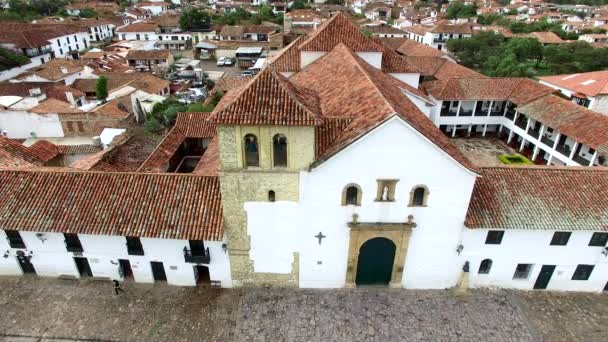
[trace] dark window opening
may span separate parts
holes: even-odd
[[[280,134],[278,134],[273,137],[273,158],[275,167],[287,167],[287,140],[285,136]]]
[[[594,265],[587,265],[582,264],[578,265],[572,277],[572,280],[588,280],[594,268]]]
[[[489,274],[490,271],[492,266],[492,260],[490,259],[484,259],[480,264],[480,266],[478,272],[480,274]]]
[[[268,193],[268,201],[271,202],[275,202],[275,192],[272,190],[271,189]]]
[[[127,250],[129,255],[144,255],[144,252],[143,247],[139,238],[140,237],[131,237],[127,236],[126,238],[127,244]]]
[[[245,160],[245,165],[248,167],[255,167],[259,166],[259,151],[257,138],[255,135],[249,134],[244,137]]]
[[[571,235],[571,232],[555,232],[551,241],[550,245],[554,245],[563,246],[567,245],[568,242]]]
[[[504,231],[489,230],[486,239],[485,244],[501,244],[504,235]]]
[[[209,249],[205,247],[203,240],[189,240],[189,245],[190,249],[184,248],[184,252],[185,262],[196,263],[210,263],[210,258]]]
[[[516,279],[528,279],[531,270],[533,265],[531,264],[518,264],[513,278]]]
[[[169,161],[169,166],[166,172],[185,173],[192,173],[196,168],[209,143],[209,139],[199,138],[186,138],[179,147]]]
[[[12,248],[21,249],[25,249],[26,247],[21,236],[19,232],[15,230],[5,230],[6,235],[10,246]]]
[[[82,253],[83,249],[80,241],[77,234],[69,233],[64,233],[64,236],[66,248],[68,252],[73,252]]]
[[[419,187],[414,190],[412,204],[414,206],[423,206],[424,204],[425,189],[421,187]]]
[[[353,186],[349,186],[346,191],[346,204],[349,205],[358,205],[358,191],[357,187]]]
[[[597,246],[602,247],[606,246],[606,245],[608,241],[608,233],[601,233],[597,232],[592,234],[592,236],[589,243],[589,246]]]

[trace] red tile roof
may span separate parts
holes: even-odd
[[[31,167],[42,166],[43,162],[38,158],[37,154],[27,147],[16,141],[2,136],[0,136],[0,167]]]
[[[608,154],[608,116],[603,115],[576,104],[568,100],[555,95],[546,95],[517,108],[517,111],[526,115],[546,125],[555,129],[561,133],[597,150],[601,153]]]
[[[291,77],[290,81],[300,88],[314,89],[318,94],[323,111],[322,115],[324,119],[351,119],[351,122],[337,121],[328,121],[324,126],[317,129],[317,136],[322,138],[317,147],[319,161],[324,160],[359,138],[394,115],[398,115],[406,122],[464,166],[472,170],[476,169],[449,140],[403,93],[403,89],[414,92],[418,90],[372,67],[342,43],[331,51]]]
[[[186,138],[204,138],[211,139],[216,136],[216,131],[215,126],[208,121],[211,113],[201,112],[192,112],[188,113],[178,113],[175,125],[171,130],[163,139],[153,152],[148,157],[138,170],[140,172],[163,172],[171,159]],[[212,162],[216,162],[216,160],[206,156],[210,151],[211,146],[208,146],[197,166],[203,167],[201,163]],[[205,175],[215,175],[207,171]],[[219,166],[219,155],[217,161]]]
[[[608,71],[604,70],[603,71],[599,71],[575,74],[568,74],[540,77],[539,79],[548,83],[564,88],[581,93],[587,96],[594,96],[608,94]]]
[[[509,167],[481,168],[481,175],[476,181],[466,217],[465,226],[469,228],[498,229],[534,229],[571,231],[576,230],[608,231],[608,167],[566,167],[513,166]]]
[[[43,139],[39,140],[29,147],[29,149],[32,154],[36,155],[39,160],[46,162],[56,157],[61,154],[59,149],[56,145],[46,140]]]
[[[409,39],[404,40],[396,49],[396,51],[401,53],[407,56],[419,56],[436,57],[440,57],[446,55],[446,53],[422,43]]]
[[[223,239],[223,219],[219,179],[215,177],[167,174],[123,173],[94,172],[36,171],[3,170],[0,174],[0,229],[13,229],[27,231],[129,236],[172,239],[219,240]]]
[[[330,51],[338,44],[343,43],[355,52],[372,51],[382,52],[381,48],[362,33],[358,27],[352,24],[342,12],[338,12],[333,17],[322,24],[320,28],[310,34],[310,35],[300,46],[300,51]]]
[[[298,89],[271,68],[265,68],[249,83],[239,90],[233,90],[234,96],[224,97],[212,113],[209,121],[221,125],[274,125],[297,126],[313,126],[320,123],[318,116],[320,110],[316,96],[313,92],[303,89]]]

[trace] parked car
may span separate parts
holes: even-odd
[[[233,58],[226,58],[224,64],[226,66],[230,66],[234,65],[234,61],[235,62]]]
[[[242,72],[241,77],[253,77],[255,74],[256,73],[252,70],[246,70]]]
[[[222,66],[225,65],[226,61],[227,58],[225,57],[220,57],[217,61],[216,65],[218,66]]]

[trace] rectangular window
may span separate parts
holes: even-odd
[[[83,249],[80,241],[77,234],[71,233],[64,233],[64,236],[66,248],[68,252],[73,252],[82,253]]]
[[[533,264],[518,264],[515,271],[513,278],[514,279],[528,279],[530,273],[532,268]]]
[[[551,241],[550,245],[565,246],[568,242],[571,235],[571,232],[555,232]]]
[[[66,124],[67,124],[67,128],[68,132],[74,132],[74,128],[73,126],[74,122],[70,121],[67,121]]]
[[[85,130],[84,131],[84,126],[82,121],[78,121],[77,123],[78,131],[80,132],[84,132]]]
[[[588,280],[594,268],[594,265],[587,265],[582,264],[578,265],[572,277],[572,280]]]
[[[12,248],[21,249],[25,249],[26,247],[19,232],[15,230],[5,230],[6,235],[10,246]]]
[[[597,232],[592,234],[592,236],[589,243],[589,246],[597,246],[602,247],[606,246],[606,245],[608,241],[608,233],[601,233]]]
[[[144,255],[143,247],[139,238],[140,237],[132,237],[126,236],[128,254],[131,255]]]
[[[504,231],[491,230],[489,231],[488,231],[486,239],[485,244],[501,244],[504,235]]]

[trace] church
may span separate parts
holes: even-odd
[[[286,47],[254,78],[227,92],[212,113],[180,113],[176,125],[136,172],[1,168],[0,228],[7,239],[0,241],[0,274],[33,273],[49,276],[120,278],[131,276],[142,282],[166,281],[171,284],[193,286],[203,278],[221,287],[266,286],[325,288],[373,286],[414,289],[444,289],[462,285],[465,278],[468,286],[601,292],[608,290],[608,169],[603,165],[608,149],[607,129],[581,130],[580,125],[608,126],[606,117],[590,111],[559,110],[570,102],[557,96],[552,89],[527,79],[491,79],[441,57],[415,58],[399,54],[377,38],[367,37],[343,15],[338,13],[319,28]],[[537,165],[485,167],[473,164],[449,138],[457,134],[501,137],[521,151],[529,151]],[[552,110],[577,119],[567,125],[547,114],[542,110]],[[197,163],[187,172],[176,172],[186,156]],[[551,145],[542,143],[548,132]]]

